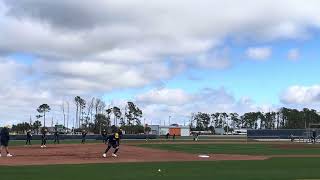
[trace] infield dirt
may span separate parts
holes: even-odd
[[[103,158],[102,155],[107,145],[99,144],[72,144],[68,145],[62,144],[60,145],[50,145],[46,148],[42,149],[38,146],[32,146],[28,147],[20,146],[10,148],[11,152],[14,156],[10,158],[6,157],[0,157],[0,165],[10,166],[29,165],[38,165],[61,164],[76,164],[99,163],[110,163],[133,162],[157,162],[180,161],[211,161],[234,160],[264,160],[270,158],[266,156],[236,155],[224,154],[210,154],[210,158],[199,158],[197,154],[192,154],[153,149],[139,147],[128,145],[121,145],[117,158],[112,158],[111,156],[112,149],[110,150],[107,158]]]

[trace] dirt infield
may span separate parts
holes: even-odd
[[[42,150],[39,146],[23,147],[13,147],[10,149],[14,157],[9,158],[5,157],[0,157],[0,165],[10,166],[25,165],[37,165],[60,164],[76,164],[99,163],[110,163],[133,162],[156,162],[179,161],[211,161],[234,160],[264,160],[270,158],[265,156],[234,155],[218,154],[212,155],[208,158],[199,158],[197,154],[191,154],[161,150],[143,148],[139,147],[125,145],[121,145],[119,153],[118,152],[119,157],[115,158],[110,157],[110,153],[107,158],[102,158],[102,155],[106,146],[102,144],[74,144],[72,145],[50,145],[46,148]]]

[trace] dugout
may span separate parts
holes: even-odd
[[[305,129],[274,129],[276,130],[268,129],[263,129],[265,130],[257,129],[259,130],[248,129],[247,132],[247,138],[250,139],[290,139],[291,134],[292,135],[297,139],[303,139],[304,136],[306,131]]]
[[[308,129],[307,127],[304,133],[304,142],[312,142],[313,138],[313,136],[314,130],[316,135],[315,139],[316,143],[319,139],[320,135],[320,123],[310,123],[308,127]]]

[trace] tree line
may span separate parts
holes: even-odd
[[[237,113],[229,113],[223,112],[209,113],[199,112],[193,115],[190,122],[190,130],[204,131],[205,130],[214,132],[216,128],[222,128],[226,131],[230,131],[243,128],[250,129],[301,129],[308,128],[310,124],[320,123],[320,116],[317,110],[305,108],[301,110],[287,108],[283,107],[277,111],[265,112],[248,112],[241,115]],[[152,131],[149,127],[144,127],[141,121],[143,114],[142,110],[137,105],[132,102],[127,102],[124,108],[122,109],[116,106],[110,106],[106,108],[106,104],[99,98],[92,98],[89,102],[78,96],[74,97],[75,109],[75,121],[73,124],[73,132],[79,132],[84,129],[93,133],[100,133],[104,130],[111,132],[120,127],[128,133],[143,133]],[[51,109],[48,104],[41,104],[37,109],[38,114],[36,116],[37,120],[32,123],[23,122],[16,125],[13,125],[12,130],[18,133],[22,133],[28,130],[33,130],[38,133],[41,126],[46,127],[46,115]],[[65,123],[65,111],[62,107],[64,121]],[[43,124],[41,121],[40,121],[42,117]]]
[[[247,129],[301,129],[308,128],[310,124],[315,124],[320,123],[320,114],[316,110],[312,109],[305,108],[301,110],[287,108],[283,107],[277,111],[267,112],[248,112],[241,115],[237,113],[227,113],[223,112],[211,113],[198,112],[192,116],[190,125],[191,129],[200,131],[207,130],[214,131],[215,128],[223,128],[227,131],[231,131],[234,129],[246,128]]]
[[[143,114],[142,110],[138,106],[132,102],[127,102],[124,109],[120,109],[122,108],[116,106],[112,106],[106,107],[106,103],[102,100],[98,98],[93,98],[89,101],[87,101],[83,98],[79,96],[74,97],[75,109],[75,119],[73,123],[72,132],[81,132],[82,130],[86,130],[93,133],[100,133],[104,130],[111,132],[120,127],[128,133],[143,133],[151,131],[149,127],[144,127],[141,121]],[[51,110],[50,105],[46,104],[42,104],[35,110],[38,114],[35,116],[37,119],[34,123],[30,122],[25,122],[17,124],[12,127],[12,131],[19,133],[24,133],[28,130],[39,132],[40,127],[48,127],[46,121],[47,121],[46,116]],[[65,124],[66,120],[66,114],[64,103],[62,106],[63,119],[64,123],[64,128],[67,129]],[[42,124],[40,120],[42,120]]]

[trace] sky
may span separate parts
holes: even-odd
[[[320,54],[320,2],[316,0],[261,0],[257,1],[245,0],[240,1],[228,0],[157,0],[153,1],[139,0],[93,0],[89,1],[67,0],[62,1],[38,0],[0,0],[0,125],[6,125],[35,119],[37,107],[46,102],[52,109],[47,116],[57,122],[62,124],[61,104],[68,102],[70,106],[70,120],[74,118],[74,97],[79,95],[89,101],[93,97],[102,98],[108,105],[124,106],[126,101],[134,101],[143,111],[143,122],[156,124],[167,121],[171,115],[171,123],[178,123],[182,124],[190,119],[192,113],[201,112],[236,112],[240,114],[251,111],[266,111],[276,110],[281,107],[298,108],[308,107],[320,111],[320,84],[319,80]]]

